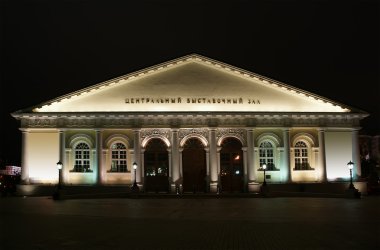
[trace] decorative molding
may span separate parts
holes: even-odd
[[[292,147],[295,147],[295,145],[298,141],[302,141],[306,143],[309,148],[314,147],[316,145],[316,141],[314,137],[311,134],[307,133],[296,133],[291,139],[291,143]]]
[[[140,133],[140,137],[142,141],[143,140],[147,137],[156,136],[161,136],[167,138],[169,141],[170,139],[170,129],[141,129]]]
[[[200,113],[195,114],[189,113],[178,113],[174,114],[168,113],[149,114],[143,113],[134,114],[123,113],[118,115],[96,114],[63,114],[59,117],[55,114],[50,116],[45,114],[40,116],[36,115],[32,116],[27,115],[20,117],[21,123],[21,129],[30,128],[58,128],[62,129],[66,128],[70,129],[77,128],[106,128],[122,129],[139,127],[144,128],[166,128],[170,127],[185,128],[191,127],[195,128],[204,127],[302,127],[329,127],[356,128],[360,127],[360,120],[363,117],[358,117],[351,115],[340,115],[318,114],[313,115],[299,114],[273,114],[267,115],[252,113],[223,113],[204,114]]]
[[[108,149],[112,146],[111,145],[117,142],[122,142],[122,143],[127,145],[124,145],[128,148],[132,147],[131,146],[131,141],[128,137],[127,135],[121,134],[113,134],[109,136],[105,141],[106,148]]]
[[[208,130],[204,128],[194,128],[192,129],[180,129],[178,135],[179,140],[181,140],[185,137],[192,134],[197,135],[201,135],[206,138],[208,137]]]
[[[208,145],[208,139],[207,141],[208,135],[208,129],[204,128],[193,128],[191,129],[180,129],[178,133],[178,136],[180,147],[183,147],[187,139],[193,137],[200,139],[204,146],[207,147]]]
[[[69,145],[70,148],[74,149],[78,143],[83,142],[87,143],[90,148],[90,150],[94,148],[95,144],[93,138],[90,136],[86,134],[76,134],[72,136],[68,139]]]
[[[271,141],[276,147],[280,146],[282,141],[279,136],[271,132],[264,132],[266,133],[262,133],[257,137],[255,145],[261,146],[260,145],[261,143],[267,140]]]
[[[141,129],[140,132],[140,136],[142,149],[143,147],[144,149],[149,140],[155,138],[159,138],[163,140],[167,146],[168,147],[170,147],[171,146],[170,141],[171,140],[170,129]]]
[[[246,146],[246,131],[245,129],[225,128],[219,128],[218,130],[217,128],[216,135],[217,145],[220,146],[222,142],[223,139],[227,137],[234,137],[238,139],[239,139],[243,146]]]

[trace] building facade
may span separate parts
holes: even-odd
[[[255,191],[264,179],[264,166],[266,166],[265,177],[267,183],[314,182],[340,181],[350,179],[347,164],[351,159],[355,164],[353,171],[354,179],[361,175],[358,135],[360,120],[367,116],[365,112],[268,78],[200,55],[192,54],[98,84],[57,98],[42,104],[12,113],[15,118],[21,121],[22,141],[22,180],[26,183],[52,184],[58,182],[57,161],[63,162],[62,182],[67,185],[129,185],[135,181],[147,192],[169,192],[178,187],[185,192],[234,192]],[[133,163],[137,164],[136,171],[132,167]]]

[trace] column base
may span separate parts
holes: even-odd
[[[217,181],[212,181],[214,182],[210,182],[210,193],[218,193],[219,191],[219,186]]]
[[[176,194],[179,195],[182,193],[183,187],[182,189],[182,184],[178,184],[172,183],[170,185],[170,193]]]
[[[249,182],[248,185],[248,192],[255,193],[259,193],[260,191],[260,189],[261,183],[255,182]]]

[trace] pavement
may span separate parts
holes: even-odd
[[[318,197],[273,197],[269,198],[257,197],[223,197],[217,198],[202,196],[182,196],[158,199],[146,196],[134,196],[114,198],[53,200],[51,196],[25,197],[18,196],[0,198],[0,250],[19,249],[79,249],[108,249],[179,249],[183,250],[214,249],[218,250],[231,249],[380,249],[380,196],[365,196],[360,199],[350,199]]]

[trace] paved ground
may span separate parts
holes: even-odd
[[[366,197],[359,199],[329,198],[186,198],[156,199],[158,198],[79,199],[55,201],[48,197],[10,197],[0,198],[0,250],[17,249],[82,249],[185,249],[214,249],[218,250],[227,249],[380,249],[380,197]]]

